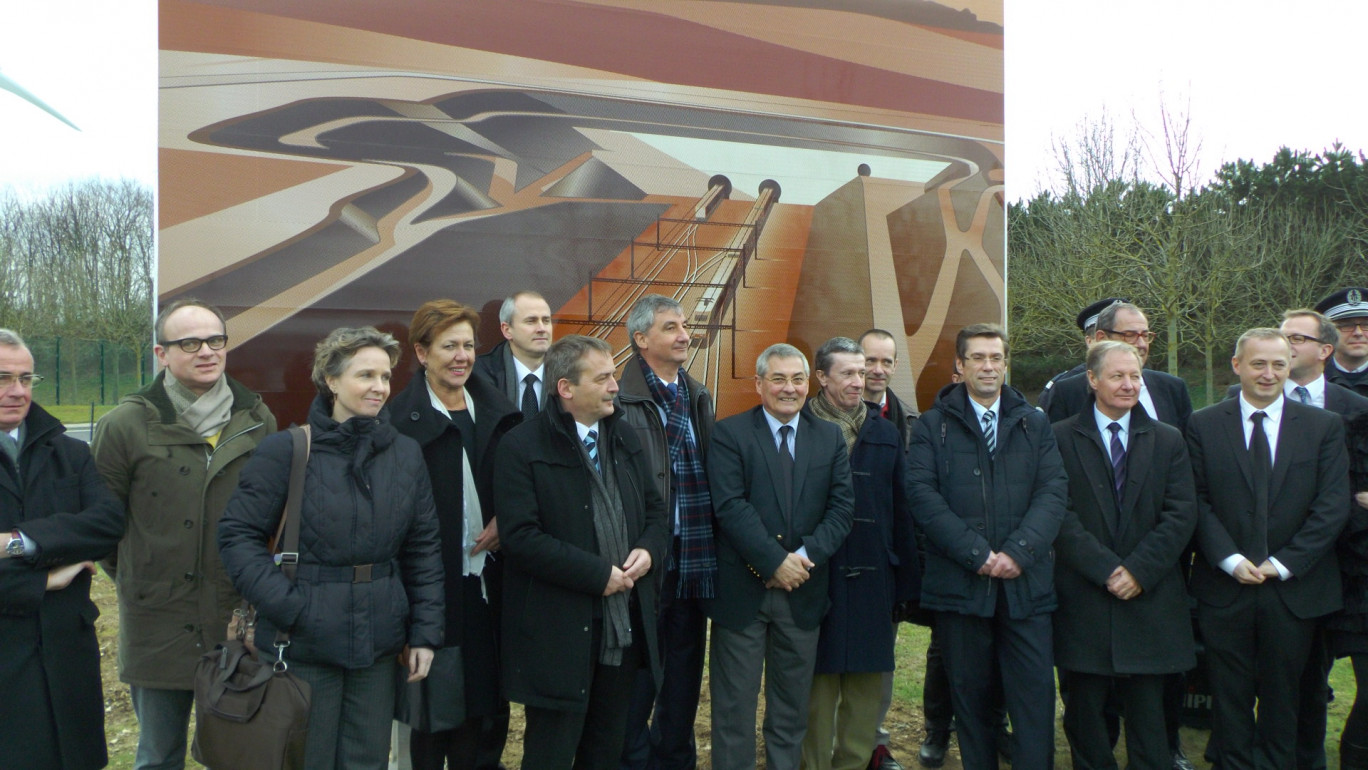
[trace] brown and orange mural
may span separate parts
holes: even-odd
[[[265,395],[285,421],[303,418],[313,343],[334,326],[371,323],[401,335],[415,307],[443,295],[481,308],[484,347],[499,342],[497,308],[504,295],[529,287],[547,296],[561,333],[605,336],[627,358],[624,312],[644,292],[674,295],[689,312],[695,338],[689,371],[714,389],[723,415],[754,404],[754,356],[772,342],[787,340],[810,352],[826,338],[877,326],[896,332],[901,362],[892,388],[927,405],[950,376],[954,333],[965,324],[1004,318],[1003,49],[1001,0],[827,3],[816,0],[395,0],[162,0],[160,8],[160,300],[197,295],[228,313],[234,375]]]

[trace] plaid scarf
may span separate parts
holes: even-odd
[[[678,509],[680,522],[678,563],[670,566],[679,570],[677,597],[682,598],[714,598],[717,573],[717,561],[713,522],[714,514],[701,455],[690,429],[690,397],[685,373],[681,367],[677,379],[677,392],[673,397],[666,386],[641,357],[636,356],[653,399],[668,415],[665,426],[673,479],[671,510]]]

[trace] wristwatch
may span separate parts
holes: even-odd
[[[10,533],[10,539],[4,549],[4,556],[10,558],[16,558],[24,556],[24,540],[17,528]]]

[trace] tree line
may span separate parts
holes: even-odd
[[[1285,309],[1311,306],[1335,289],[1368,284],[1368,158],[1338,145],[1319,153],[1282,148],[1265,164],[1244,160],[1223,164],[1207,182],[1196,184],[1196,154],[1186,118],[1164,112],[1162,136],[1147,141],[1137,130],[1121,137],[1106,119],[1085,124],[1076,138],[1055,146],[1062,181],[1057,188],[1008,206],[1008,301],[1016,384],[1026,390],[1038,389],[1052,373],[1082,360],[1083,344],[1073,321],[1079,309],[1108,296],[1122,296],[1145,308],[1157,336],[1149,365],[1187,376],[1207,394],[1214,394],[1216,378],[1227,372],[1234,341],[1243,330],[1256,326],[1277,326]],[[1030,361],[1050,361],[1048,366],[1031,366]]]
[[[130,351],[135,361],[145,362],[150,352],[152,332],[154,250],[153,193],[151,188],[131,180],[91,179],[73,181],[33,194],[22,194],[12,188],[0,188],[0,326],[13,329],[26,337],[81,341],[103,341]]]

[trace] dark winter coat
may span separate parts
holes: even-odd
[[[850,532],[831,559],[828,593],[832,604],[821,625],[816,661],[816,674],[833,674],[893,671],[894,665],[894,628],[891,615],[895,603],[917,599],[920,593],[921,571],[906,492],[905,463],[901,437],[895,424],[879,416],[880,408],[872,405],[849,457],[854,495],[853,523]],[[809,416],[819,419],[806,407]]]
[[[1052,425],[1069,481],[1069,508],[1055,545],[1058,558],[1055,576],[1059,605],[1053,616],[1056,666],[1065,670],[1102,675],[1177,673],[1196,665],[1188,598],[1178,558],[1195,531],[1196,515],[1192,469],[1183,437],[1175,428],[1152,419],[1140,405],[1131,410],[1126,462],[1126,480],[1119,515],[1116,508],[1108,435],[1100,434],[1091,403],[1082,413]],[[1142,594],[1124,601],[1110,594],[1105,583],[1117,566],[1124,566],[1141,586]],[[1120,522],[1113,532],[1112,521]]]
[[[667,432],[658,407],[651,394],[636,355],[625,364],[620,380],[619,403],[622,409],[623,421],[636,429],[643,449],[647,453],[649,467],[655,469],[654,478],[662,498],[670,505],[673,484]],[[685,378],[692,402],[689,406],[693,420],[694,438],[699,451],[700,461],[705,462],[715,418],[712,396],[703,384],[686,374]]]
[[[103,558],[113,551],[123,534],[124,509],[99,476],[86,444],[64,435],[63,425],[34,403],[25,421],[20,463],[23,479],[19,482],[10,456],[0,451],[0,533],[19,529],[39,547],[36,560],[0,558],[0,714],[9,749],[1,764],[10,769],[104,768],[106,761],[100,655],[94,624],[100,613],[90,599],[91,575],[82,570],[64,590],[46,591],[47,574],[52,568]],[[36,746],[28,742],[49,740],[51,744]]]
[[[541,708],[581,712],[587,709],[591,676],[599,651],[591,648],[596,611],[615,565],[598,552],[591,503],[591,482],[581,454],[579,438],[571,416],[562,409],[557,398],[535,417],[509,431],[496,452],[494,491],[505,563],[503,636],[505,692],[509,700]],[[669,538],[665,505],[653,481],[645,454],[634,431],[621,423],[619,412],[600,421],[600,443],[607,443],[625,513],[629,549],[643,548],[650,553],[653,572],[664,567]],[[633,642],[639,629],[646,643],[652,672],[659,678],[656,621],[656,581],[650,573],[631,590],[639,603],[644,629],[633,628]]]
[[[118,658],[121,681],[142,687],[189,690],[199,657],[223,640],[233,610],[242,602],[219,561],[216,537],[219,518],[238,485],[239,475],[258,445],[276,430],[276,420],[259,396],[229,377],[227,381],[233,397],[231,415],[214,446],[180,421],[164,388],[165,369],[145,388],[126,397],[96,424],[91,449],[101,474],[128,511],[126,534],[115,553],[102,563],[118,586],[119,616]]]
[[[964,383],[942,389],[933,408],[923,414],[914,427],[909,456],[909,487],[913,516],[927,536],[921,607],[982,617],[994,616],[998,590],[1005,590],[1010,618],[1019,619],[1053,611],[1057,604],[1053,583],[1054,567],[1053,543],[1064,516],[1067,483],[1054,435],[1044,414],[1031,407],[1015,388],[1002,388],[995,455],[990,457],[974,410],[970,405]],[[976,574],[987,560],[990,550],[1011,555],[1023,572],[1015,579],[994,579]]]
[[[396,432],[382,413],[381,419],[354,417],[340,424],[331,418],[321,398],[316,398],[308,415],[313,434],[304,487],[297,576],[293,585],[274,563],[267,547],[286,501],[293,445],[288,431],[268,436],[241,474],[241,481],[219,523],[218,538],[223,563],[239,592],[258,609],[257,643],[264,647],[282,627],[292,633],[288,657],[308,662],[353,669],[368,667],[382,657],[398,653],[404,645],[439,648],[443,640],[443,576],[438,529],[427,471],[418,443]],[[371,580],[353,583],[356,567],[370,566]]]

